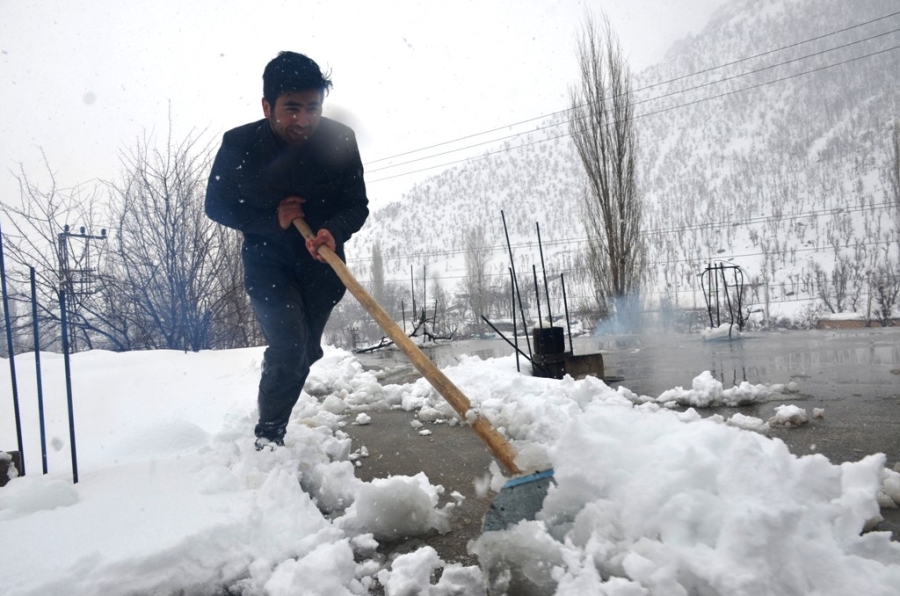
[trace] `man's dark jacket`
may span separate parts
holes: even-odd
[[[343,245],[365,222],[368,212],[362,165],[353,130],[328,118],[322,118],[315,133],[301,148],[288,148],[273,132],[265,119],[236,128],[225,133],[222,145],[215,159],[208,184],[205,207],[210,218],[224,225],[242,231],[244,238],[242,251],[248,294],[255,295],[264,281],[266,269],[276,266],[287,268],[298,273],[327,266],[313,260],[306,249],[303,238],[295,228],[280,229],[277,216],[277,205],[288,196],[299,196],[307,201],[302,205],[306,221],[314,232],[324,227],[335,237],[338,253],[343,259]]]

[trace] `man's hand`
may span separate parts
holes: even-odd
[[[315,260],[322,262],[326,262],[317,252],[318,248],[323,245],[328,247],[330,250],[335,251],[336,247],[336,241],[330,232],[326,228],[321,228],[314,238],[308,239],[306,241],[306,247]]]
[[[291,227],[294,220],[300,218],[304,218],[304,213],[302,209],[302,205],[306,200],[298,196],[290,196],[281,201],[277,209],[277,213],[279,224],[283,231]]]

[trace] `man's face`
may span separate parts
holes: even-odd
[[[270,105],[264,97],[262,101],[264,115],[268,119],[273,132],[289,146],[294,147],[300,147],[313,135],[321,119],[323,98],[322,93],[317,90],[307,90],[283,94],[276,99],[274,107]]]

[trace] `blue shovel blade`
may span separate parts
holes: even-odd
[[[534,520],[536,515],[542,508],[544,499],[547,495],[551,483],[555,483],[553,469],[511,479],[507,482],[492,502],[484,518],[483,532],[505,530],[521,521]]]

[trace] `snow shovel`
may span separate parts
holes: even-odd
[[[515,452],[507,440],[479,413],[472,410],[470,401],[415,344],[359,283],[342,260],[331,250],[323,245],[316,251],[333,269],[351,293],[426,379],[483,441],[493,456],[513,478],[506,484],[494,500],[485,516],[483,527],[485,531],[500,530],[524,520],[534,520],[536,514],[541,508],[553,476],[552,469],[525,476],[514,462]],[[303,219],[296,219],[293,223],[305,239],[313,239],[315,235]]]

